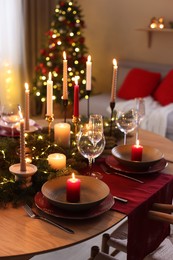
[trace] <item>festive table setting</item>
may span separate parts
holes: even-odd
[[[64,72],[62,105],[64,109],[64,120],[57,123],[52,127],[54,119],[52,94],[53,83],[50,71],[47,82],[47,110],[45,116],[47,127],[43,127],[36,121],[30,119],[29,85],[25,83],[25,116],[23,116],[22,107],[18,106],[17,118],[8,113],[8,120],[15,121],[14,126],[4,125],[3,112],[1,117],[2,123],[0,129],[4,131],[0,140],[0,192],[1,212],[15,207],[21,217],[21,206],[26,205],[31,206],[36,214],[57,226],[57,222],[61,222],[64,233],[70,230],[78,243],[100,233],[114,225],[127,216],[129,221],[129,238],[134,237],[140,240],[143,250],[139,252],[133,239],[129,239],[128,248],[128,259],[134,259],[138,254],[138,260],[142,258],[159,244],[169,232],[169,225],[164,225],[158,228],[158,224],[148,219],[147,214],[154,202],[171,203],[173,194],[173,178],[171,174],[173,167],[167,167],[169,157],[172,152],[172,142],[162,138],[161,146],[157,148],[159,136],[152,134],[149,139],[145,140],[146,131],[140,131],[139,126],[140,115],[134,108],[116,117],[119,113],[114,111],[115,106],[116,90],[117,64],[114,58],[113,63],[113,76],[110,102],[111,114],[107,120],[100,115],[89,115],[89,95],[87,104],[88,118],[82,118],[79,114],[79,90],[78,77],[75,77],[74,92],[74,107],[72,119],[67,119],[66,114],[68,107],[67,68],[67,61],[65,52],[63,52],[63,66]],[[97,231],[90,231],[88,235],[84,235],[85,231],[81,234],[81,238],[76,238],[80,227],[76,228],[76,221],[81,221],[80,228],[98,222],[102,223]],[[86,63],[88,83],[87,92],[89,94],[91,84],[91,56]],[[68,243],[59,247],[55,245],[46,250],[51,250],[74,244],[68,236]],[[40,251],[33,248],[28,252],[20,251],[19,255],[26,254],[34,254]],[[26,216],[23,208],[22,219]],[[5,216],[7,222],[12,220]],[[144,225],[141,232],[141,221]],[[169,173],[163,173],[167,168]],[[168,147],[164,146],[168,141]],[[168,148],[168,154],[164,153]],[[117,215],[117,220],[113,219]],[[43,247],[40,252],[44,252]],[[156,236],[152,237],[154,232]]]

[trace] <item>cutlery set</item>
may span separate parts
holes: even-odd
[[[65,231],[66,232],[73,234],[74,234],[74,231],[69,228],[66,227],[60,224],[53,221],[48,218],[41,216],[37,214],[27,205],[27,204],[23,206],[24,209],[29,216],[34,219],[39,219],[44,221],[57,227]]]

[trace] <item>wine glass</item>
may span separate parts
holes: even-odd
[[[136,125],[137,123],[136,128],[136,142],[139,138],[139,130],[140,124],[143,119],[145,115],[145,100],[142,98],[137,98],[135,99],[136,103]]]
[[[89,120],[89,124],[91,124],[94,128],[95,129],[98,131],[101,131],[103,134],[104,129],[103,122],[103,116],[99,114],[92,114],[91,116],[90,114]]]
[[[90,124],[86,124],[79,132],[77,138],[77,147],[82,156],[83,156],[88,159],[90,171],[88,174],[96,178],[100,179],[102,178],[102,174],[98,172],[91,172],[93,159],[97,158],[103,151],[105,146],[105,138],[103,133],[94,129]]]
[[[119,111],[117,111],[116,120],[116,124],[120,130],[121,131],[124,133],[124,145],[126,144],[127,134],[133,131],[136,127],[136,114],[135,109],[131,108],[132,109],[128,108],[127,110]]]
[[[9,104],[5,105],[2,105],[1,116],[1,118],[5,125],[10,127],[11,129],[11,136],[14,137],[14,126],[16,125],[18,125],[16,124],[20,122],[20,117],[18,107],[18,105],[13,104]]]
[[[103,135],[104,131],[103,120],[103,116],[99,114],[92,114],[91,116],[90,114],[89,121],[89,125],[92,127],[95,132],[95,141],[98,138],[99,139],[101,135],[99,133],[100,131]],[[96,130],[98,133],[97,137],[96,135]],[[93,159],[93,163],[95,160],[96,159]]]

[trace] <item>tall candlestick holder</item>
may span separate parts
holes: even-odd
[[[67,109],[68,103],[68,99],[63,99],[63,103],[64,113],[64,122],[66,122],[67,116]]]
[[[54,120],[54,115],[53,114],[51,115],[47,115],[46,114],[45,119],[48,123],[48,133],[50,137],[51,131],[51,125]]]
[[[113,114],[115,106],[115,102],[112,102],[111,100],[110,104],[111,112],[111,116],[110,129],[110,137],[112,134],[113,121],[114,119]]]
[[[72,121],[74,125],[74,133],[76,138],[77,132],[78,134],[78,128],[80,120],[81,119],[77,116],[74,116],[73,114]]]
[[[89,119],[90,113],[90,98],[91,90],[87,90],[86,92],[88,97],[87,102],[87,113]]]
[[[32,177],[37,171],[37,167],[35,165],[27,163],[26,166],[26,170],[24,171],[21,170],[21,166],[19,162],[18,164],[14,164],[9,167],[9,171],[15,176],[15,181],[19,183],[21,189],[24,189],[30,187],[32,184]]]

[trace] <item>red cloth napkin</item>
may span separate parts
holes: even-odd
[[[137,175],[137,178],[145,181],[142,184],[120,176],[111,174],[109,175],[104,173],[99,166],[99,164],[95,164],[93,167],[93,171],[100,171],[103,175],[103,181],[109,186],[111,194],[118,196],[128,199],[128,203],[123,203],[116,201],[112,209],[119,211],[128,215],[128,234],[127,257],[128,260],[141,260],[149,253],[156,249],[159,245],[169,233],[169,225],[158,221],[150,220],[147,215],[148,215],[148,211],[152,208],[153,203],[157,202],[164,203],[172,203],[173,191],[173,175],[162,173],[147,174]]]

